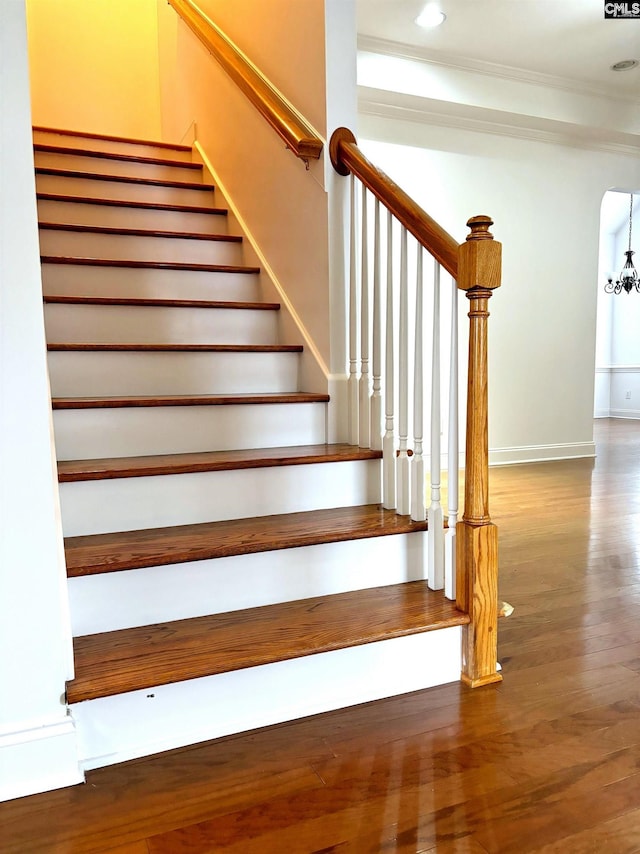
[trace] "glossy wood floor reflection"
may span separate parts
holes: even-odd
[[[581,460],[491,470],[493,516],[500,528],[501,597],[517,607],[514,615],[500,624],[500,651],[505,682],[473,691],[456,684],[317,717],[89,773],[85,785],[0,805],[0,851],[4,854],[51,852],[110,852],[114,854],[181,854],[225,851],[240,854],[310,854],[385,852],[551,854],[633,854],[640,846],[640,421],[596,421],[597,461]]]

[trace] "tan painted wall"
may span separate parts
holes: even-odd
[[[30,75],[33,124],[53,127],[142,138],[158,139],[161,133],[156,8],[156,0],[27,0]]]
[[[165,138],[181,138],[195,122],[195,136],[268,262],[326,366],[329,362],[329,290],[328,199],[324,187],[323,163],[315,163],[309,172],[291,153],[166,2],[159,0],[158,9],[163,128]],[[267,5],[258,0],[202,0],[209,14],[247,54],[317,128],[324,132],[326,109],[324,47],[324,0],[271,0]],[[285,327],[286,340],[302,341],[294,328]],[[319,375],[315,374],[312,384],[317,387]]]
[[[325,25],[325,0],[228,0],[198,0],[199,7],[218,25],[315,127],[322,134],[326,134],[325,47],[324,39]]]

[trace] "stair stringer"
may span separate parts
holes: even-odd
[[[72,704],[70,710],[78,731],[80,765],[85,771],[200,742],[354,705],[412,692],[459,680],[460,671],[461,627],[454,626],[435,631],[406,636],[235,671]]]

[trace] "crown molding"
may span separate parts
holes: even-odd
[[[640,105],[640,96],[617,92],[609,87],[601,86],[572,78],[567,78],[481,60],[449,54],[405,43],[359,34],[357,41],[358,50],[368,52],[414,60],[424,63],[481,75],[561,90],[573,94],[602,97],[628,104]]]
[[[358,86],[358,111],[360,115],[407,121],[427,125],[434,125],[460,130],[466,130],[514,138],[637,157],[640,153],[640,135],[619,132],[500,111],[442,101],[366,87]]]

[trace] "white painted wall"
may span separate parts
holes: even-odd
[[[562,136],[556,115],[553,132],[541,133],[537,119],[531,127],[515,96],[511,101],[509,125],[499,123],[491,109],[478,106],[478,81],[475,90],[476,102],[469,111],[455,104],[455,117],[445,104],[436,114],[425,109],[424,98],[407,101],[406,85],[389,83],[385,92],[370,88],[376,81],[368,68],[366,76],[359,68],[359,82],[368,86],[360,91],[359,142],[369,157],[403,187],[459,241],[465,239],[467,217],[488,213],[495,221],[493,233],[503,244],[503,285],[490,302],[490,443],[492,463],[502,463],[590,455],[594,453],[592,425],[593,413],[599,222],[602,196],[609,187],[632,185],[640,178],[640,162],[615,138],[589,143],[585,135],[577,135],[575,144]],[[486,101],[489,106],[493,80],[485,76]],[[570,118],[575,122],[581,113],[577,110]]]
[[[73,725],[67,714],[64,700],[65,680],[72,676],[70,628],[52,442],[50,401],[46,363],[33,164],[24,0],[4,0],[0,8],[0,184],[0,591],[0,801],[80,781]]]

